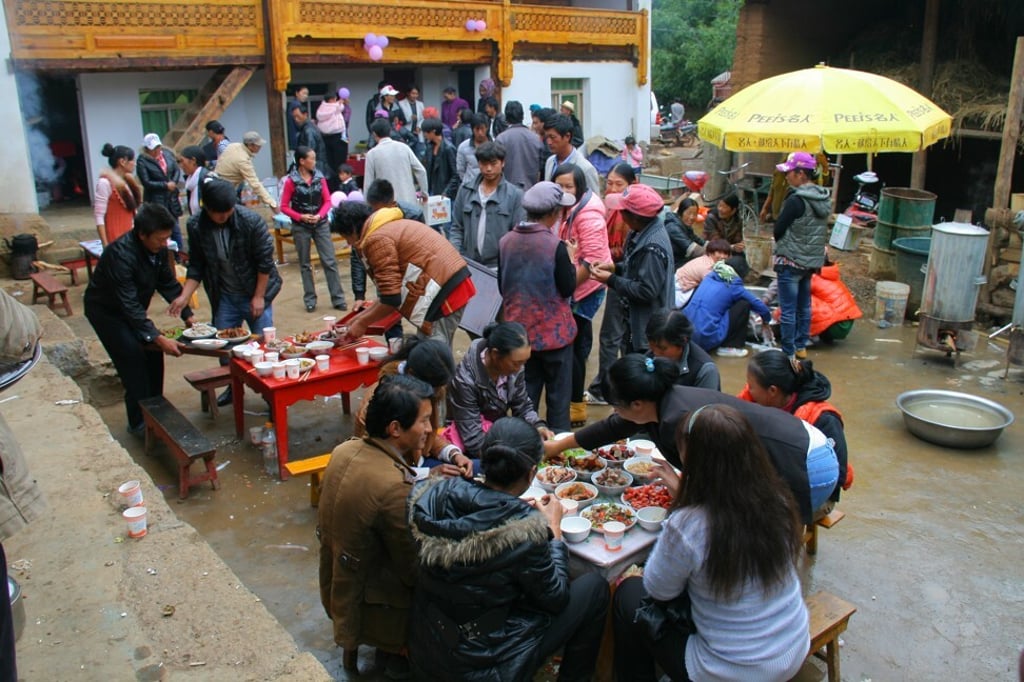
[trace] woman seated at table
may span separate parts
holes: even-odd
[[[692,340],[693,326],[685,314],[679,311],[660,310],[653,313],[647,323],[646,334],[651,356],[665,358],[675,363],[679,374],[676,383],[683,386],[691,386],[716,390],[721,390],[719,371],[712,358]]]
[[[765,407],[713,390],[676,385],[678,370],[674,363],[664,358],[648,358],[638,354],[629,354],[611,365],[605,384],[605,395],[614,409],[613,414],[576,432],[573,436],[545,442],[545,450],[548,457],[570,448],[581,447],[589,450],[630,437],[642,430],[648,431],[665,459],[676,468],[682,467],[681,454],[675,442],[676,427],[690,412],[708,404],[724,404],[735,408],[749,421],[765,447],[775,469],[789,487],[797,502],[802,522],[808,524],[813,521],[814,513],[827,502],[838,480],[838,464],[835,453],[827,437],[815,427],[780,410]]]
[[[664,479],[675,491],[672,510],[640,577],[629,577],[619,585],[614,599],[615,665],[619,682],[653,681],[655,661],[672,680],[721,679],[775,681],[789,680],[801,668],[809,647],[808,619],[795,564],[803,546],[794,500],[775,471],[751,424],[736,410],[724,405],[711,405],[694,410],[679,425],[676,436],[678,450],[686,452],[680,478]],[[650,599],[682,606],[685,616],[664,625],[654,634],[645,613],[651,610]]]
[[[454,361],[449,346],[438,340],[408,336],[399,351],[384,361],[379,369],[379,378],[396,375],[412,376],[428,383],[433,389],[431,420],[432,428],[422,452],[415,453],[420,460],[417,466],[435,467],[441,464],[444,475],[472,475],[472,461],[439,433],[439,405],[443,404],[447,386],[455,371]],[[353,433],[354,437],[361,438],[366,434],[366,411],[378,383],[365,390],[361,407],[356,415]]]
[[[489,324],[484,330],[481,338],[473,341],[456,370],[451,383],[449,399],[451,423],[444,431],[445,437],[469,457],[479,458],[485,435],[495,420],[509,415],[522,418],[539,431],[543,438],[549,438],[552,434],[537,413],[526,391],[524,367],[532,352],[525,328],[515,321]]]
[[[837,484],[829,497],[829,503],[819,511],[819,515],[825,516],[839,499],[841,489],[849,489],[853,482],[853,469],[848,464],[848,454],[842,415],[828,400],[831,396],[831,384],[827,377],[814,369],[811,360],[791,360],[779,349],[771,349],[756,354],[747,365],[747,384],[739,394],[740,398],[765,406],[779,408],[802,419],[818,428],[824,435],[832,440],[839,467]]]
[[[770,335],[771,311],[762,301],[745,289],[742,280],[725,261],[716,263],[694,292],[687,305],[686,311],[695,328],[693,339],[708,352],[717,349],[716,355],[728,357],[745,357],[748,351],[744,348],[751,310],[760,315],[764,323],[762,328],[765,335]]]
[[[484,438],[481,457],[486,483],[458,478],[431,478],[417,486],[411,494],[410,528],[419,546],[419,565],[409,641],[410,661],[417,680],[488,680],[531,681],[540,665],[557,650],[563,649],[559,680],[590,680],[594,672],[609,599],[609,586],[599,573],[591,572],[569,581],[567,547],[561,542],[561,505],[552,495],[528,502],[519,498],[534,478],[543,450],[541,438],[534,426],[517,417],[498,419]]]

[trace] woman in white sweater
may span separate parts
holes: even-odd
[[[614,606],[615,662],[619,682],[653,681],[655,661],[674,680],[788,680],[800,669],[809,649],[808,617],[794,563],[801,550],[801,531],[794,500],[772,466],[765,451],[746,419],[731,406],[712,404],[695,410],[680,423],[677,443],[684,462],[679,478],[666,469],[663,479],[674,493],[674,506],[641,577],[627,578],[617,589]],[[689,619],[671,619],[657,631],[646,617],[636,618],[638,608],[647,604],[640,614],[650,611],[650,600],[673,603],[678,609],[688,596]]]

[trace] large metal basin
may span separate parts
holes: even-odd
[[[906,391],[897,397],[896,403],[903,415],[905,424],[910,432],[923,440],[947,447],[960,448],[978,448],[987,446],[994,442],[1006,427],[1014,422],[1014,414],[1000,404],[982,397],[960,392],[930,389]]]

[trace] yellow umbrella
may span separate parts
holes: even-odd
[[[838,154],[918,151],[951,134],[951,116],[918,92],[891,79],[865,72],[820,65],[772,77],[750,85],[721,103],[698,122],[699,138],[731,151],[748,152],[825,152]]]

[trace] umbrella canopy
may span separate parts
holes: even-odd
[[[787,73],[754,83],[724,101],[699,121],[699,137],[729,151],[754,152],[791,152],[796,151],[840,153],[915,152],[951,135],[952,121],[950,115],[916,91],[888,78],[865,72],[819,65],[812,68]]]

